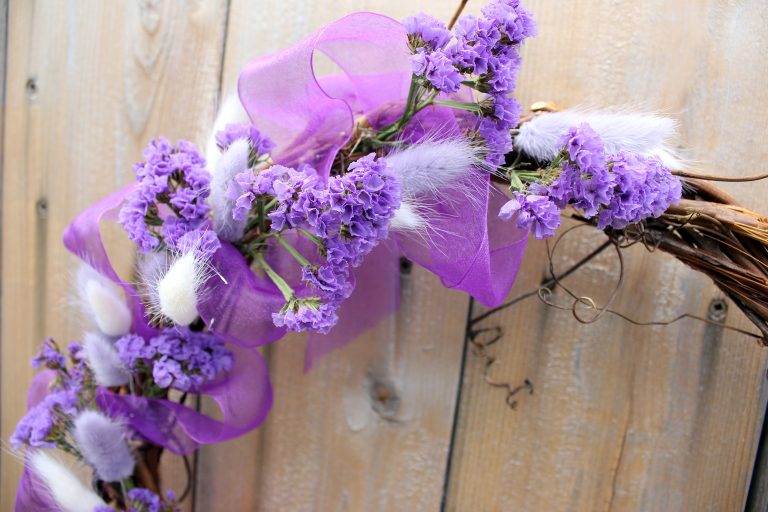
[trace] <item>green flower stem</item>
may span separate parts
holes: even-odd
[[[298,228],[299,232],[310,240],[316,245],[321,248],[323,247],[323,241],[318,237],[314,235],[305,229],[303,228]]]
[[[431,104],[437,105],[444,106],[456,109],[469,111],[480,114],[480,107],[477,103],[473,102],[461,102],[445,100],[433,100]]]
[[[273,283],[278,287],[286,301],[289,302],[294,296],[294,291],[282,277],[274,271],[270,265],[266,261],[262,253],[257,253],[255,257],[256,260],[264,270]]]
[[[304,256],[300,254],[296,248],[292,246],[289,242],[282,237],[283,236],[275,235],[278,241],[294,258],[297,262],[303,266],[311,266],[311,264]]]

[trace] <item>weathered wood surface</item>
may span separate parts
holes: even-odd
[[[484,382],[482,359],[474,356],[463,340],[470,300],[461,294],[443,290],[435,278],[419,268],[403,274],[402,310],[397,316],[325,360],[306,376],[302,373],[303,338],[292,337],[266,349],[276,391],[276,406],[263,428],[243,438],[201,451],[195,510],[542,510],[739,510],[745,503],[766,401],[766,353],[743,336],[689,320],[667,327],[637,327],[607,316],[590,325],[579,325],[569,312],[547,308],[533,298],[481,323],[483,327],[502,327],[506,336],[487,350],[498,358],[489,378],[516,384],[530,378],[536,393],[519,395],[516,411],[505,407],[503,391]],[[60,244],[60,233],[75,212],[131,179],[130,166],[152,135],[203,140],[220,94],[233,90],[239,69],[252,57],[283,48],[349,11],[373,10],[399,18],[423,9],[447,20],[455,5],[447,1],[260,2],[255,0],[200,2],[18,2],[9,5],[3,152],[1,435],[6,440],[24,407],[24,391],[33,373],[25,363],[47,333],[64,342],[79,337],[80,322],[66,311],[69,275],[74,263]],[[759,171],[768,157],[768,93],[763,85],[768,81],[768,6],[762,1],[677,0],[560,2],[529,0],[540,24],[540,35],[527,46],[518,90],[523,105],[549,98],[563,105],[640,104],[672,113],[681,120],[683,141],[701,167],[742,175]],[[626,256],[624,282],[614,307],[640,321],[670,318],[687,311],[703,315],[719,294],[708,281],[665,256],[635,246]],[[608,251],[565,282],[579,294],[604,302],[619,273],[615,256]],[[561,270],[602,242],[602,234],[581,228],[559,247],[554,266]],[[544,244],[531,243],[514,295],[538,286],[547,273]],[[10,510],[21,464],[5,452],[0,467],[0,510]],[[764,183],[729,187],[749,206],[764,212]],[[182,486],[181,465],[168,465],[169,485]],[[748,326],[732,307],[726,322]],[[470,0],[468,11],[478,11],[481,1]]]

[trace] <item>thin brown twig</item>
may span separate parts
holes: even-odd
[[[452,29],[465,7],[469,0],[460,0],[460,4],[449,22],[447,27],[449,30]]]
[[[768,178],[768,173],[741,177],[736,177],[716,175],[706,175],[677,170],[671,171],[673,175],[684,178],[723,182],[744,182],[757,181]]]

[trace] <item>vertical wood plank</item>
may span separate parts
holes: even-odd
[[[200,140],[213,117],[219,85],[226,4],[224,0],[119,3],[94,1],[64,2],[50,1],[14,1],[10,3],[5,124],[14,128],[5,131],[3,160],[2,335],[1,379],[2,401],[2,439],[7,440],[24,411],[25,393],[32,376],[28,362],[42,338],[49,333],[63,343],[79,338],[84,323],[68,307],[70,275],[76,260],[65,252],[60,240],[64,227],[78,211],[133,179],[131,165],[141,157],[141,148],[155,135]],[[5,451],[1,459],[0,510],[11,510],[22,463]],[[120,235],[110,234],[108,241],[124,272],[130,268],[131,251],[120,251]]]
[[[532,299],[482,323],[483,327],[501,326],[507,335],[491,349],[500,361],[492,370],[494,380],[534,381],[535,395],[521,396],[519,408],[512,412],[503,405],[503,393],[483,383],[481,361],[468,356],[447,504],[447,510],[741,510],[744,505],[766,400],[766,353],[749,338],[690,320],[666,327],[636,327],[609,315],[590,325],[580,325],[569,312],[548,308]],[[768,125],[764,113],[768,100],[763,84],[768,77],[763,55],[768,48],[768,36],[763,21],[768,14],[765,2],[690,1],[668,2],[599,1],[566,4],[533,0],[528,3],[540,22],[539,36],[526,47],[519,91],[525,105],[539,99],[552,99],[563,105],[641,104],[676,114],[681,121],[685,144],[694,150],[690,156],[704,168],[731,174],[748,174],[765,166]],[[640,246],[626,252],[624,282],[614,307],[639,320],[670,319],[686,311],[705,316],[711,300],[721,297],[711,282],[663,254],[649,254]],[[578,293],[604,303],[619,274],[616,258],[607,252],[564,282]],[[581,229],[559,248],[555,267],[562,271],[602,242],[602,234]],[[546,276],[546,255],[542,244],[532,243],[513,295],[538,286]],[[765,183],[730,187],[749,206],[764,211]],[[750,327],[732,306],[726,322]],[[569,307],[572,301],[558,291],[553,299]]]

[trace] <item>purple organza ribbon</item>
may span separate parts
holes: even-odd
[[[127,419],[131,427],[151,441],[179,454],[192,452],[200,445],[225,441],[241,435],[255,428],[263,422],[272,405],[272,391],[266,365],[260,353],[254,347],[260,343],[248,343],[241,341],[255,339],[253,333],[250,337],[238,338],[228,331],[221,334],[235,355],[234,366],[230,371],[205,385],[200,391],[214,399],[221,411],[222,421],[217,420],[188,407],[168,400],[115,394],[101,388],[96,396],[99,406],[108,413]],[[64,244],[69,250],[104,276],[122,287],[131,304],[133,315],[133,331],[143,336],[152,336],[157,331],[149,326],[144,308],[136,289],[118,276],[109,259],[101,238],[100,225],[102,220],[114,219],[121,205],[135,185],[130,185],[96,203],[78,215],[64,233]],[[210,293],[205,293],[202,304],[206,306],[206,311],[219,311],[212,303],[228,304],[233,301],[255,299],[263,308],[271,304],[265,297],[274,299],[274,292],[268,288],[260,295],[257,279],[248,269],[242,258],[231,245],[223,243],[212,263],[233,290],[221,289],[224,283],[220,277],[214,276],[208,286]],[[250,326],[266,326],[266,331],[254,333],[257,339],[275,339],[283,334],[271,324],[271,316],[251,319]],[[220,325],[245,328],[231,317],[206,317],[217,335],[216,319],[221,318]],[[232,331],[239,335],[249,334],[244,331]]]
[[[60,512],[60,509],[53,500],[44,483],[30,469],[27,463],[18,485],[13,512]],[[44,370],[35,376],[28,390],[27,397],[27,410],[29,411],[43,400],[49,392],[51,383],[55,377],[55,372],[51,370]]]
[[[275,160],[285,165],[311,164],[326,178],[337,152],[351,138],[355,116],[364,115],[376,128],[396,118],[402,113],[411,75],[406,34],[403,25],[392,19],[375,13],[355,13],[338,20],[284,51],[251,62],[241,73],[238,86],[241,101],[253,124],[276,141]],[[526,243],[527,233],[500,221],[496,215],[505,197],[489,182],[489,175],[478,173],[459,185],[435,198],[428,237],[398,235],[394,238],[401,253],[438,275],[446,287],[465,291],[486,305],[493,306],[502,302],[514,281]],[[321,357],[365,331],[397,308],[399,291],[398,254],[390,244],[375,251],[356,272],[357,286],[351,298],[341,307],[339,324],[327,335],[310,334],[304,368],[309,369]],[[421,112],[410,124],[413,128],[406,135],[412,142],[433,130],[447,135],[461,133],[462,114],[444,107],[434,107]],[[343,72],[321,77],[317,76],[314,61],[321,54],[329,59]]]

